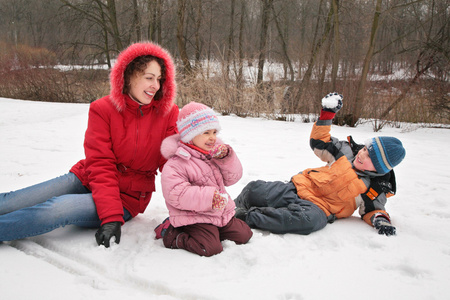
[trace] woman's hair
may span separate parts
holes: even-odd
[[[163,59],[150,55],[146,55],[144,56],[140,56],[136,57],[133,61],[128,64],[124,72],[124,82],[123,93],[128,94],[130,90],[130,83],[131,77],[139,73],[143,73],[147,67],[148,63],[152,61],[156,61],[160,65],[161,69],[160,89],[156,93],[153,100],[158,100],[162,99],[163,95],[163,89],[164,83],[166,79],[166,67]]]

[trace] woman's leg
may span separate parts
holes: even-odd
[[[91,193],[88,189],[82,185],[81,181],[73,173],[69,173],[62,176],[19,190],[7,193],[0,193],[0,215],[6,214],[20,209],[33,206],[37,204],[45,202],[51,198],[67,194],[80,194]]]
[[[101,223],[98,216],[91,192],[86,194],[70,194],[52,198],[42,203],[6,214],[0,216],[0,241],[10,241],[43,234],[67,225],[74,225],[85,228],[99,228]],[[125,222],[132,218],[131,214],[124,208],[124,215],[123,217]]]
[[[22,239],[28,237],[43,234],[51,231],[57,228],[72,224],[84,227],[96,228],[100,226],[100,221],[98,217],[95,205],[91,193],[86,194],[72,194],[55,197],[34,206],[21,209],[0,216],[0,241],[6,241]]]

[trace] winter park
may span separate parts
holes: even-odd
[[[387,206],[392,219],[397,228],[397,235],[392,237],[381,235],[361,220],[357,212],[350,218],[339,220],[320,231],[307,236],[290,234],[278,235],[256,230],[249,244],[239,246],[225,240],[222,254],[208,258],[200,257],[186,251],[166,249],[160,240],[156,240],[153,230],[168,214],[158,185],[145,213],[124,225],[121,243],[107,248],[97,246],[94,237],[95,230],[84,230],[71,226],[58,229],[45,235],[0,245],[1,287],[3,299],[80,299],[85,298],[108,299],[120,299],[132,296],[137,299],[325,299],[331,291],[339,291],[337,298],[355,299],[365,295],[370,299],[377,299],[377,292],[369,293],[370,287],[382,285],[383,292],[392,299],[445,299],[449,292],[450,242],[450,204],[445,200],[449,192],[448,160],[443,151],[430,149],[430,145],[444,149],[450,147],[447,129],[416,128],[412,125],[404,129],[387,128],[381,133],[401,139],[407,150],[405,161],[396,169],[398,188],[397,195],[390,199]],[[2,192],[20,188],[63,174],[83,155],[83,135],[87,120],[88,104],[44,103],[1,98],[0,102],[1,136],[3,143],[0,151],[3,162],[0,188]],[[309,148],[310,123],[273,121],[259,118],[243,118],[225,116],[219,118],[224,129],[220,137],[235,148],[243,164],[244,174],[240,181],[226,190],[235,198],[250,180],[286,180],[307,166],[322,165]],[[332,133],[336,138],[351,135],[358,141],[374,135],[369,125],[355,128],[333,126]]]
[[[449,0],[342,1],[336,0],[266,0],[232,1],[168,0],[142,1],[0,0],[0,299],[108,299],[224,300],[233,299],[292,300],[339,299],[447,299],[450,292],[450,249],[449,158],[450,138]],[[249,204],[248,184],[258,180],[282,183]],[[263,201],[281,198],[297,201],[275,209]],[[305,225],[304,233],[273,233]],[[293,195],[277,188],[293,186]],[[337,205],[329,198],[338,195]]]

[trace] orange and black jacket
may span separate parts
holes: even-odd
[[[364,221],[371,225],[373,217],[380,214],[390,220],[389,215],[385,210],[386,198],[395,193],[395,177],[393,171],[387,174],[379,174],[374,172],[354,170],[352,163],[356,154],[363,146],[356,144],[350,136],[347,141],[342,141],[330,136],[331,120],[319,120],[314,124],[310,137],[310,145],[316,155],[323,161],[327,163],[324,167],[310,168],[292,177],[292,181],[296,187],[300,198],[313,202],[323,210],[329,219],[350,217],[357,208]]]

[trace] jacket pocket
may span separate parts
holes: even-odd
[[[308,171],[308,175],[307,175],[313,184],[315,189],[319,192],[320,195],[326,196],[332,193],[336,193],[336,184],[335,184],[338,177],[336,173],[331,171],[331,169],[325,170],[315,170],[313,169]]]

